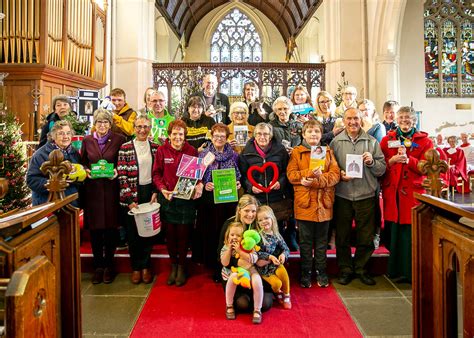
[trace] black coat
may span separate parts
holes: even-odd
[[[289,156],[284,146],[280,143],[274,140],[272,140],[270,147],[264,159],[257,151],[254,142],[254,137],[247,142],[247,143],[241,154],[239,156],[239,168],[242,174],[242,186],[246,192],[255,196],[261,203],[266,204],[273,202],[279,201],[287,196],[291,195],[289,190],[290,186],[287,179],[286,172],[289,159]],[[252,185],[247,177],[247,173],[250,167],[255,165],[260,167],[267,162],[273,162],[277,165],[278,171],[278,181],[280,184],[280,189],[276,190],[272,190],[268,193],[253,194],[252,189]],[[253,170],[253,176],[255,181],[265,187],[269,185],[274,175],[272,168],[268,167],[263,174]]]
[[[227,125],[231,123],[231,121],[229,117],[230,105],[227,95],[220,93],[216,93],[213,98],[212,104],[214,108],[219,105],[224,106],[225,110],[222,114],[222,123],[226,124]],[[202,92],[195,93],[191,96],[199,96],[204,101],[202,102],[206,102],[204,95],[205,94],[201,91]],[[188,112],[187,114],[187,111],[185,116],[187,116]]]

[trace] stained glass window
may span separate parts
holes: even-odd
[[[424,7],[424,48],[426,97],[474,97],[474,41],[473,37],[474,25],[474,11],[471,4],[472,0],[426,0]]]
[[[238,63],[245,62],[262,62],[262,50],[260,37],[252,21],[242,12],[235,8],[230,11],[222,20],[217,27],[211,39],[211,49],[210,56],[211,62],[217,63],[222,62],[234,62]],[[244,78],[239,74],[227,80],[223,80],[220,85],[220,92],[230,95],[242,95]]]

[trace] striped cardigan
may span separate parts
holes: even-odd
[[[119,150],[117,170],[118,170],[118,176],[120,187],[120,204],[125,207],[127,207],[132,203],[138,203],[137,190],[139,179],[139,171],[136,152],[134,146],[133,141],[130,141],[123,144]],[[152,169],[155,157],[155,153],[160,145],[150,141],[150,145],[152,160]],[[154,192],[157,188],[153,188]]]

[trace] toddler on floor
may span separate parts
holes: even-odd
[[[233,282],[233,279],[238,277],[237,273],[231,271],[231,267],[241,267],[247,269],[250,273],[251,286],[253,293],[254,309],[252,322],[255,324],[260,324],[262,320],[261,310],[263,299],[263,287],[262,280],[254,265],[258,258],[257,254],[253,252],[249,253],[242,250],[240,246],[244,229],[243,223],[237,222],[232,222],[228,227],[225,234],[225,240],[220,255],[221,262],[223,266],[222,271],[222,279],[225,284],[226,310],[226,317],[230,320],[235,319],[234,298],[238,285]],[[234,256],[237,254],[240,255],[238,259]]]
[[[279,302],[286,309],[291,309],[290,290],[290,285],[288,273],[284,265],[289,256],[290,250],[278,230],[278,223],[271,207],[263,205],[259,208],[257,214],[257,227],[262,239],[260,250],[257,252],[259,260],[257,264],[257,269],[263,279],[269,283]]]

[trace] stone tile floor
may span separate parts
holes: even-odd
[[[364,337],[411,337],[412,324],[411,299],[411,284],[395,284],[384,276],[376,276],[377,285],[372,287],[363,284],[357,279],[345,287],[334,282],[334,286],[358,327]],[[129,274],[119,274],[114,282],[108,285],[101,284],[93,286],[90,281],[91,274],[85,272],[82,276],[82,307],[83,337],[128,337],[134,325],[151,289],[151,285],[134,285],[129,282]]]

